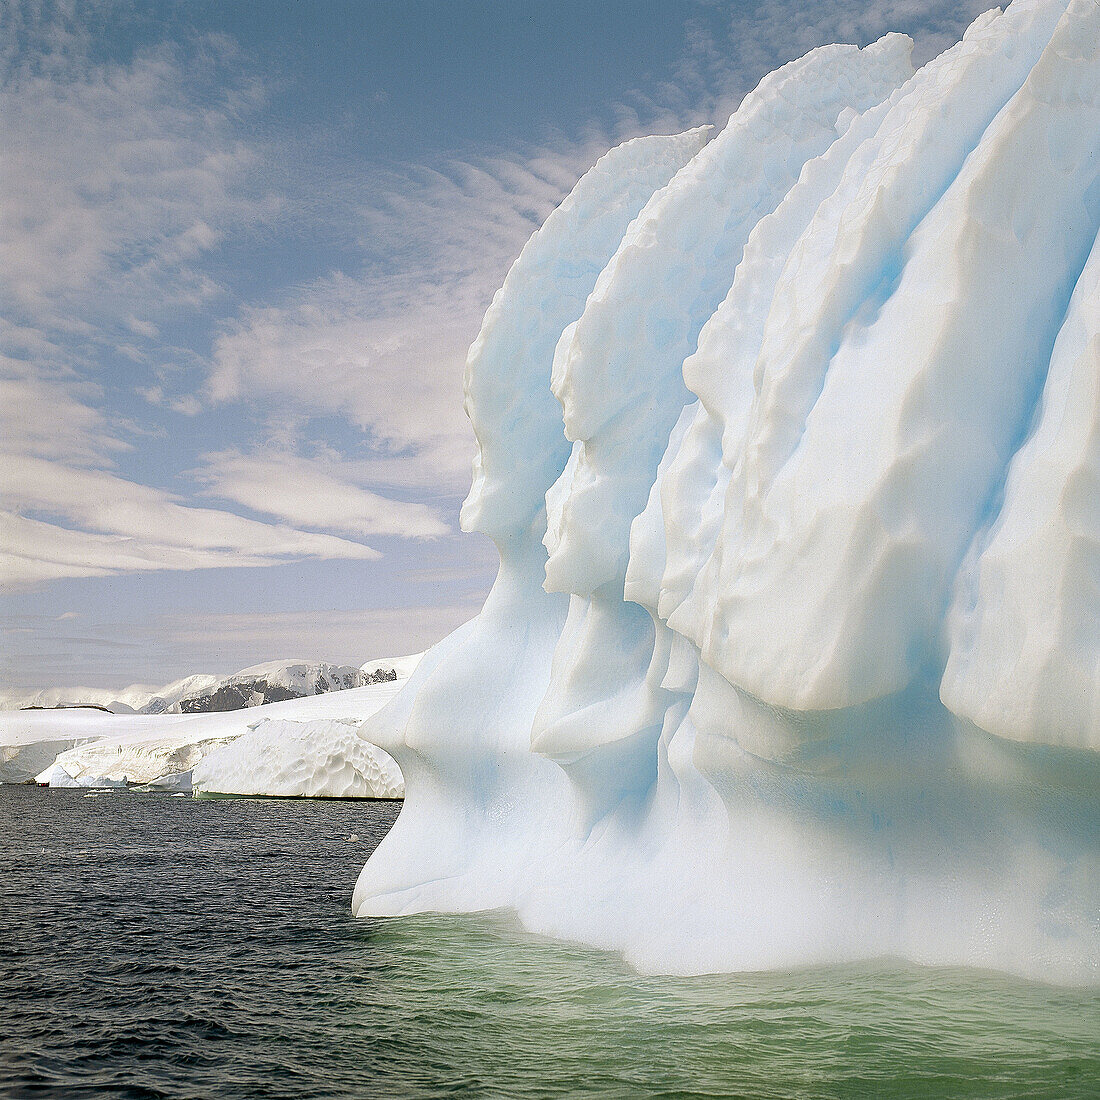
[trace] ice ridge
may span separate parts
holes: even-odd
[[[605,156],[529,243],[491,306],[467,364],[467,407],[481,448],[463,524],[495,538],[501,571],[480,615],[430,652],[402,692],[362,728],[401,765],[406,808],[359,878],[352,906],[359,915],[512,907],[530,928],[620,951],[642,970],[684,973],[805,965],[882,956],[991,967],[1052,981],[1100,982],[1100,302],[1100,6],[1093,0],[1021,0],[977,19],[961,42],[913,74],[907,39],[893,34],[866,48],[826,46],[766,77],[713,139],[703,132],[631,142]]]

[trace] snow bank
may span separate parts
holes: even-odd
[[[532,929],[619,950],[640,969],[685,973],[825,963],[876,956],[994,967],[1049,980],[1100,981],[1100,556],[1100,453],[1096,452],[1100,196],[1100,8],[1091,0],[1023,0],[980,17],[957,46],[912,75],[907,40],[891,35],[865,49],[826,46],[768,76],[708,145],[701,133],[631,142],[605,156],[528,244],[493,303],[467,363],[466,400],[480,445],[463,526],[489,534],[500,548],[501,571],[480,615],[436,647],[363,733],[395,756],[407,783],[405,811],[359,877],[352,908],[360,915],[512,906]]]
[[[92,708],[0,712],[0,783],[21,783],[33,780],[39,772],[49,767],[59,754],[74,747],[136,730],[148,730],[150,719],[129,715],[115,715]],[[161,732],[171,729],[174,723],[181,721],[179,717],[166,717],[160,724]]]
[[[211,727],[205,724],[171,723],[169,716],[155,716],[142,721],[132,722],[110,734],[69,748],[58,754],[50,766],[34,777],[37,784],[51,786],[145,786],[169,776],[186,775],[208,752],[245,732],[248,728],[244,721]]]
[[[34,781],[39,785],[54,788],[127,788],[129,784],[126,778],[115,779],[95,774],[82,774],[76,779],[60,764],[55,762],[36,776]]]

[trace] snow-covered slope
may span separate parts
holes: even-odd
[[[360,669],[362,683],[377,683],[392,679],[407,679],[417,667],[424,655],[422,652],[398,657],[384,657],[370,660],[363,663]]]
[[[1100,981],[1100,452],[1096,452],[1100,198],[1100,6],[1093,0],[1022,0],[978,18],[961,43],[912,75],[907,40],[891,35],[867,48],[823,47],[766,78],[708,145],[701,134],[631,142],[604,157],[528,244],[493,303],[467,363],[467,405],[481,447],[462,521],[497,541],[502,568],[480,616],[431,650],[394,702],[365,724],[365,734],[396,757],[407,783],[405,812],[361,874],[352,906],[359,914],[514,907],[531,928],[620,950],[642,969],[688,972],[800,965],[881,955],[995,967],[1052,980]]]
[[[120,722],[125,723],[129,718],[90,708],[55,710],[28,710],[0,712],[0,783],[19,783],[31,781],[39,772],[51,765],[58,754],[72,747],[117,732]]]
[[[137,712],[145,714],[181,713],[180,702],[183,698],[200,696],[204,693],[215,691],[222,681],[221,677],[205,674],[194,674],[175,681],[156,691],[150,697],[134,707]],[[127,701],[124,695],[121,701]]]

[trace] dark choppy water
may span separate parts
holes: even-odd
[[[7,1097],[339,1098],[350,1097],[909,1097],[1100,1098],[1100,997],[1095,992],[1060,990],[980,973],[883,966],[786,974],[672,980],[638,977],[610,956],[529,938],[501,919],[424,917],[354,922],[347,911],[354,877],[397,813],[396,804],[229,801],[0,787],[0,1093]]]

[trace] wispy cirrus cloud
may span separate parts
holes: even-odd
[[[236,228],[274,214],[279,200],[263,188],[258,154],[237,136],[240,99],[259,96],[258,86],[215,83],[215,70],[226,70],[233,50],[225,40],[207,39],[189,49],[167,46],[142,52],[128,62],[94,63],[78,45],[6,61],[0,69],[0,194],[0,262],[5,272],[3,299],[6,314],[44,328],[70,331],[81,322],[129,331],[139,338],[155,339],[158,319],[170,310],[198,306],[218,292],[218,284],[199,261]],[[210,84],[222,89],[210,99]]]
[[[259,85],[234,74],[235,46],[215,36],[143,50],[124,61],[97,61],[76,7],[13,5],[14,35],[34,47],[0,54],[0,292],[0,338],[8,352],[0,357],[0,485],[5,511],[0,546],[0,585],[10,590],[61,578],[114,575],[127,572],[269,565],[304,558],[375,559],[377,551],[355,540],[291,527],[281,513],[273,524],[190,503],[181,493],[122,476],[114,467],[160,427],[136,424],[116,410],[128,390],[157,389],[166,349],[160,329],[225,294],[206,262],[227,237],[272,216],[280,204],[263,183],[261,154],[239,136],[241,116],[261,102]],[[183,394],[163,398],[180,412],[197,413],[198,401]]]
[[[378,551],[358,541],[241,517],[231,512],[192,505],[176,493],[126,479],[111,468],[116,456],[134,446],[119,435],[103,412],[76,395],[96,388],[67,376],[56,378],[38,374],[30,364],[0,356],[0,496],[4,510],[0,524],[0,590],[12,591],[63,578],[104,576],[136,571],[181,570],[272,565],[303,558],[375,559]]]
[[[266,416],[269,431],[317,415],[339,415],[363,433],[362,453],[346,455],[378,484],[407,489],[442,488],[456,498],[468,488],[474,434],[463,411],[462,376],[467,349],[477,333],[482,315],[524,243],[605,147],[602,141],[590,140],[556,150],[536,149],[525,155],[448,162],[436,170],[420,166],[372,174],[350,220],[366,262],[353,274],[338,272],[289,291],[279,303],[245,308],[216,338],[203,397],[215,405],[245,402]]]
[[[113,455],[131,446],[114,433],[104,412],[93,403],[102,394],[95,384],[83,382],[70,371],[48,371],[41,364],[0,354],[0,454],[58,459],[73,465],[109,463]]]
[[[451,527],[429,505],[380,495],[353,480],[356,465],[333,454],[308,457],[284,450],[268,449],[250,453],[231,450],[204,456],[203,464],[191,473],[201,487],[201,495],[234,502],[254,511],[303,527],[343,533],[353,537],[388,536],[423,539],[451,534]]]
[[[0,591],[11,591],[60,579],[115,576],[126,573],[267,566],[310,557],[372,559],[380,555],[366,546],[271,527],[258,531],[244,529],[218,534],[209,514],[196,509],[185,509],[190,519],[206,522],[207,532],[193,541],[174,531],[166,537],[95,533],[52,524],[8,511],[0,511]]]
[[[348,220],[365,260],[353,273],[337,272],[286,291],[277,303],[246,307],[216,337],[201,399],[212,406],[245,405],[262,425],[262,436],[299,440],[313,417],[338,417],[360,432],[359,446],[344,449],[343,459],[366,484],[408,493],[426,492],[449,498],[450,523],[456,527],[458,501],[469,489],[475,437],[463,405],[463,372],[468,349],[478,332],[483,315],[525,242],[607,147],[606,136],[503,156],[447,161],[434,168],[417,166],[372,173]]]
[[[252,410],[276,425],[321,415],[338,415],[359,429],[376,455],[398,454],[414,447],[443,452],[468,431],[461,407],[461,372],[452,368],[464,357],[471,309],[469,288],[451,283],[435,291],[398,273],[387,279],[340,276],[315,282],[289,297],[285,304],[247,309],[215,342],[206,396],[214,403],[246,402]]]
[[[187,506],[167,492],[132,482],[105,470],[79,469],[27,455],[9,454],[0,459],[0,497],[7,507],[0,530],[0,588],[13,589],[64,577],[102,576],[135,571],[261,566],[308,558],[376,559],[378,552],[362,543],[249,519],[225,511]]]

